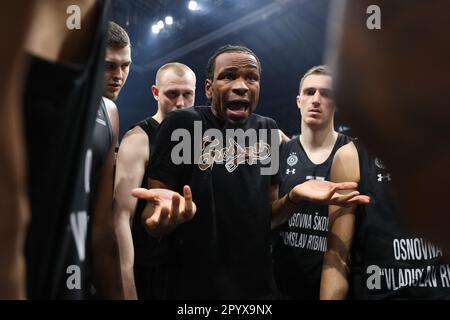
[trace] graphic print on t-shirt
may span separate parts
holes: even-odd
[[[213,139],[207,136],[203,138],[202,154],[198,165],[200,169],[204,171],[211,167],[216,163],[220,164],[225,162],[225,167],[230,174],[241,164],[253,165],[259,160],[265,160],[271,157],[271,149],[270,145],[263,141],[260,141],[248,147],[243,147],[232,138],[228,139],[228,145],[222,149],[217,149],[220,145],[219,139]]]

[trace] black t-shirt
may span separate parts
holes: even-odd
[[[167,297],[182,299],[265,299],[274,297],[274,285],[270,252],[270,221],[271,217],[270,194],[271,186],[279,182],[278,173],[270,172],[268,160],[278,161],[279,138],[277,126],[274,120],[254,114],[239,128],[250,136],[246,141],[237,142],[230,134],[239,133],[233,125],[221,122],[213,114],[210,107],[195,107],[171,112],[162,123],[157,133],[153,155],[150,162],[150,177],[174,187],[175,191],[182,193],[183,185],[189,185],[193,193],[193,199],[197,206],[197,212],[192,220],[180,226],[168,236],[169,240],[168,290]],[[180,162],[177,156],[184,157],[186,163],[174,164]],[[183,144],[184,150],[180,151]]]
[[[138,299],[151,300],[164,298],[167,284],[166,275],[163,271],[163,265],[167,260],[167,242],[165,238],[157,239],[148,234],[142,222],[141,216],[147,201],[138,200],[133,219],[132,232],[134,251],[134,275],[136,288]],[[150,157],[152,154],[154,137],[159,124],[155,119],[149,117],[132,126],[132,128],[139,126],[147,134],[149,145]],[[146,165],[144,175],[141,184],[141,188],[148,188],[148,165]]]
[[[307,202],[300,204],[288,221],[274,230],[273,253],[275,276],[280,294],[282,298],[299,299],[319,299],[320,284],[323,256],[327,246],[328,220],[328,206]],[[332,162],[336,151],[351,140],[348,136],[339,134],[331,153],[327,159],[321,164],[317,165],[311,162],[300,142],[299,138],[293,139],[283,145],[280,158],[280,169],[282,176],[282,181],[280,187],[280,197],[286,194],[297,185],[311,179],[324,180],[329,181]]]
[[[370,196],[371,200],[370,204],[358,207],[356,213],[355,235],[353,242],[349,298],[357,299],[450,299],[450,265],[442,263],[442,252],[440,248],[421,238],[407,232],[395,201],[395,195],[391,187],[393,177],[380,159],[371,155],[357,142],[361,176],[360,193]]]
[[[88,147],[103,88],[103,78],[105,47],[109,6],[110,2],[106,0],[98,3],[98,25],[92,41],[89,57],[85,65],[67,65],[55,64],[32,56],[25,92],[24,106],[27,152],[29,196],[31,209],[31,220],[28,231],[26,245],[27,279],[27,291],[29,299],[82,299],[89,294],[89,284],[87,272],[88,263],[86,249],[88,200],[90,188],[89,175],[85,173],[85,159],[89,159]]]

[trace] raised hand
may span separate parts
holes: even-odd
[[[142,214],[142,221],[146,227],[147,231],[154,237],[159,237],[167,234],[174,230],[179,225],[192,219],[196,212],[196,206],[192,199],[192,193],[189,186],[184,186],[183,191],[183,196],[176,192],[166,189],[151,189],[149,190],[141,188],[133,189],[132,194],[134,197],[148,201],[147,205]]]

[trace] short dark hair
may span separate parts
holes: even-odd
[[[226,45],[219,48],[208,61],[206,69],[206,78],[212,80],[213,80],[214,76],[214,73],[216,58],[220,55],[227,52],[240,52],[249,54],[255,57],[256,61],[257,60],[260,71],[261,73],[261,64],[259,59],[254,52],[250,49],[244,46],[238,45]]]
[[[109,21],[108,26],[108,42],[107,44],[108,48],[120,49],[130,45],[130,39],[126,31],[120,26],[116,23],[112,21]]]

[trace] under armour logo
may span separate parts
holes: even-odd
[[[291,174],[295,174],[296,169],[295,168],[291,170],[290,169],[286,169],[286,174],[289,174],[287,175]]]
[[[393,180],[391,178],[391,174],[387,173],[389,174],[384,175],[380,174],[378,174],[378,179],[376,179],[380,182],[382,182],[384,178],[385,179],[388,181],[389,181]]]

